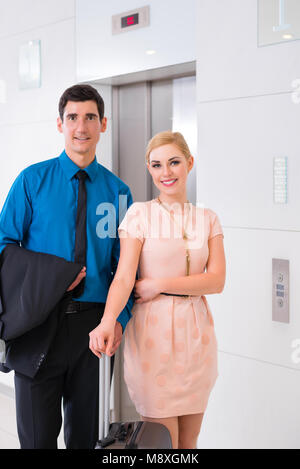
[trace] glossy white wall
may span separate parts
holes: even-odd
[[[233,0],[213,0],[209,2],[205,0],[197,2],[198,13],[197,17],[201,23],[201,27],[197,27],[198,38],[197,43],[197,57],[204,59],[197,62],[198,70],[199,100],[204,101],[216,99],[222,99],[287,92],[291,92],[293,78],[300,78],[299,47],[299,41],[290,42],[264,47],[257,47],[257,0],[245,0],[241,1]]]
[[[209,406],[203,420],[202,428],[198,442],[198,448],[221,449],[293,449],[299,447],[299,415],[297,411],[299,404],[299,390],[298,373],[288,368],[273,366],[260,360],[248,359],[242,356],[222,353],[219,356],[219,367],[221,371],[210,399]]]
[[[300,430],[300,406],[298,397],[300,390],[300,365],[292,359],[293,341],[300,338],[298,281],[300,270],[299,248],[300,236],[299,213],[299,132],[300,104],[294,104],[292,83],[300,76],[299,59],[300,41],[257,48],[257,2],[253,0],[204,0],[197,3],[197,91],[198,113],[198,200],[217,212],[224,227],[227,264],[226,286],[222,295],[207,296],[214,315],[219,348],[219,377],[210,400],[199,441],[199,447],[250,448],[276,448],[300,447],[297,436]],[[290,259],[290,324],[285,324],[272,321],[272,258]],[[273,205],[273,157],[288,156],[288,203],[284,205]]]
[[[262,96],[220,100],[208,102],[198,102],[198,125],[200,150],[199,155],[202,165],[199,175],[198,195],[199,199],[221,211],[223,224],[230,226],[269,229],[277,229],[300,230],[300,218],[295,215],[299,209],[300,187],[298,183],[300,136],[298,129],[300,120],[300,106],[293,103],[290,92],[283,94],[267,94]],[[288,156],[288,205],[273,204],[273,157]]]
[[[196,0],[188,0],[184,2],[171,0],[125,0],[115,0],[111,2],[100,2],[96,0],[76,0],[77,72],[78,81],[93,80],[182,63],[195,60],[195,22]],[[143,28],[125,32],[118,35],[112,35],[112,16],[145,5],[150,5],[150,26]],[[146,50],[155,50],[156,54],[150,55],[146,54]]]

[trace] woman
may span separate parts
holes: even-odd
[[[192,206],[187,200],[187,177],[193,166],[193,158],[181,133],[165,131],[158,134],[149,142],[146,155],[148,169],[159,192],[159,198],[143,203],[133,203],[119,227],[121,251],[117,272],[110,288],[104,314],[99,326],[90,333],[90,348],[99,358],[102,351],[109,354],[113,346],[115,321],[126,303],[134,285],[136,301],[132,311],[132,317],[125,330],[124,375],[130,396],[142,419],[164,424],[170,431],[173,448],[195,448],[208,398],[217,377],[217,347],[212,316],[204,294],[222,293],[225,280],[225,261],[222,228],[215,213],[210,210]],[[139,279],[135,284],[136,272],[139,267]]]

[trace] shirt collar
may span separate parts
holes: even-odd
[[[59,158],[60,163],[65,174],[68,180],[71,180],[80,169],[69,157],[64,150],[61,154]],[[88,175],[92,183],[95,179],[97,174],[98,164],[95,156],[94,160],[83,170],[88,174]]]

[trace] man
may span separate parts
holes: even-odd
[[[24,249],[53,255],[85,265],[61,302],[61,319],[47,354],[42,358],[40,368],[33,378],[15,371],[17,423],[21,448],[56,448],[61,425],[61,402],[63,398],[65,443],[67,448],[93,448],[97,438],[98,416],[98,360],[89,349],[89,333],[101,320],[108,290],[117,265],[119,254],[119,241],[117,236],[107,236],[97,227],[104,212],[100,205],[110,203],[117,217],[115,223],[118,227],[119,200],[126,198],[129,206],[132,202],[130,190],[122,181],[97,162],[95,155],[96,147],[102,133],[106,130],[108,120],[104,116],[104,102],[96,90],[88,85],[76,85],[63,92],[59,104],[58,130],[64,135],[65,149],[59,157],[32,165],[21,172],[10,190],[0,216],[0,252],[8,243],[20,243]],[[114,353],[121,342],[122,333],[130,317],[131,299],[118,318],[115,331]]]

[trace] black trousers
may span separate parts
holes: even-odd
[[[61,409],[63,403],[64,415],[64,436],[66,449],[93,449],[97,440],[98,430],[98,416],[99,360],[89,349],[89,332],[98,325],[103,314],[104,306],[100,303],[98,307],[76,313],[63,313],[59,329],[41,368],[33,379],[15,372],[15,385],[18,434],[22,449],[57,449],[57,439],[61,429],[62,421]],[[111,368],[113,371],[113,359]]]

